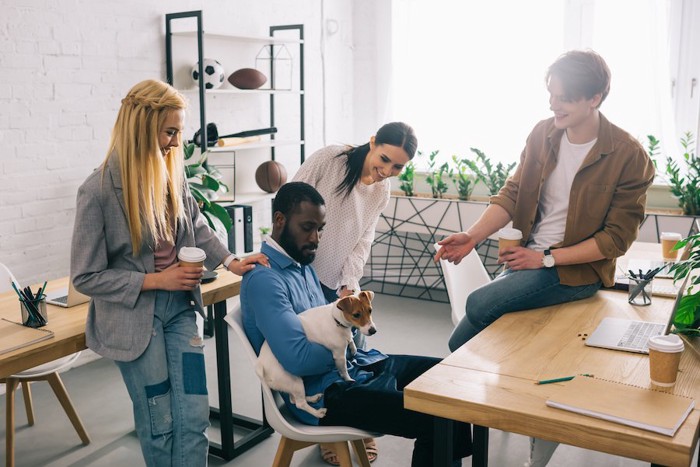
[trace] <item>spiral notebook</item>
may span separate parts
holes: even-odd
[[[596,378],[577,378],[554,388],[550,398],[545,402],[548,406],[666,435],[673,436],[695,406],[695,401],[691,398]]]

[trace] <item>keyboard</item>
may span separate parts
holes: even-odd
[[[57,302],[62,303],[67,305],[68,296],[66,295],[64,296],[57,297],[50,299],[54,302]]]
[[[620,340],[618,346],[631,349],[642,350],[646,350],[648,347],[648,339],[653,336],[662,334],[666,325],[657,323],[641,322],[632,322],[629,326]]]

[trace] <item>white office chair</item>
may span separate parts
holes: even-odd
[[[476,289],[489,283],[491,279],[475,248],[457,265],[441,258],[440,263],[451,307],[451,315],[452,321],[455,326],[459,323],[466,313],[466,302],[469,295]],[[434,245],[436,252],[442,247],[436,243]]]
[[[365,467],[370,467],[370,463],[364,446],[363,439],[379,436],[378,434],[343,426],[313,426],[300,423],[286,408],[281,397],[276,391],[272,391],[265,383],[261,382],[265,415],[271,427],[281,435],[276,455],[272,467],[289,466],[294,452],[312,445],[320,443],[326,443],[333,444],[341,466],[346,467],[353,466],[347,441],[351,442],[361,465]],[[236,333],[252,366],[256,364],[257,356],[247,337],[243,328],[241,306],[237,303],[225,318]]]
[[[72,403],[58,372],[74,363],[81,353],[76,353],[4,378],[0,378],[0,383],[6,383],[6,465],[9,467],[14,465],[14,446],[15,392],[21,384],[27,418],[29,426],[34,425],[34,416],[30,386],[29,382],[42,381],[47,381],[53,390],[84,445],[90,444],[90,439]],[[18,283],[10,271],[4,264],[0,263],[0,293],[12,290],[12,280],[20,288]],[[20,316],[19,302],[16,316]]]

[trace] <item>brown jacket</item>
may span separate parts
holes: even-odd
[[[636,238],[645,213],[646,191],[654,180],[655,170],[652,162],[639,142],[623,130],[612,124],[600,113],[600,127],[597,141],[584,160],[575,177],[571,188],[564,240],[551,247],[556,248],[571,246],[593,237],[605,259],[585,264],[556,266],[562,284],[574,286],[594,283],[600,279],[605,287],[614,285],[615,259],[626,252]],[[551,118],[538,123],[529,136],[518,167],[497,195],[491,197],[490,202],[501,206],[511,215],[514,227],[520,229],[526,242],[536,221],[541,188],[546,177],[550,175],[557,162],[560,141],[563,131],[556,128]]]

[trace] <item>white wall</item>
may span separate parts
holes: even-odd
[[[352,2],[263,0],[144,1],[126,0],[99,2],[84,0],[4,0],[0,20],[0,226],[0,261],[6,264],[23,283],[32,283],[67,275],[77,187],[104,158],[111,129],[122,97],[133,84],[145,78],[165,78],[164,35],[164,13],[203,9],[205,31],[267,36],[269,25],[304,23],[306,38],[306,126],[307,155],[324,144],[326,140],[356,142],[353,120],[353,22]],[[338,31],[321,41],[326,18],[337,21]],[[196,112],[188,117],[188,130],[193,131],[199,126]],[[290,178],[296,168],[290,167]],[[324,77],[326,103],[324,107]]]

